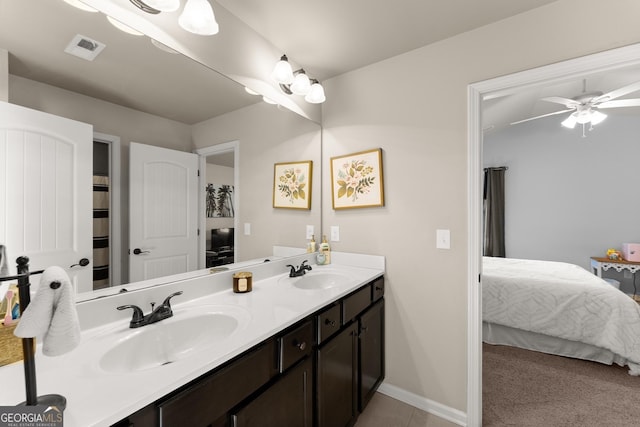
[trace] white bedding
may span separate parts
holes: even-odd
[[[640,375],[640,306],[623,293],[577,265],[559,262],[483,257],[483,321],[570,340],[582,342],[609,350],[616,354],[629,365],[631,375]]]

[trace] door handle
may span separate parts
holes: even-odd
[[[134,256],[135,255],[138,255],[148,253],[150,253],[150,251],[144,251],[139,248],[135,248],[133,251]]]
[[[75,264],[72,265],[68,268],[72,268],[77,266],[86,267],[90,263],[89,259],[85,258],[81,258],[77,264]]]

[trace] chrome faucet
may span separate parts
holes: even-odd
[[[158,307],[154,308],[154,303],[152,303],[152,312],[147,315],[144,315],[142,309],[135,305],[125,305],[116,307],[118,310],[133,309],[133,315],[130,324],[130,328],[136,328],[151,324],[173,316],[173,313],[171,308],[170,301],[174,296],[181,295],[183,291],[178,291],[168,296]]]
[[[312,267],[311,266],[306,264],[309,260],[304,260],[297,269],[292,265],[288,265],[286,266],[291,268],[290,269],[289,277],[297,277],[302,276],[307,273],[306,272],[307,270],[311,271]]]

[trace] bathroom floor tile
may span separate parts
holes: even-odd
[[[376,393],[365,410],[360,416],[354,427],[458,427],[455,424],[423,411],[405,403],[380,393]]]

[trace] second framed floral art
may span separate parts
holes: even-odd
[[[276,163],[274,167],[273,207],[278,208],[301,209],[311,210],[312,161],[301,161],[300,162]]]
[[[331,177],[333,209],[342,209],[384,206],[383,174],[382,165],[382,148],[370,150],[331,158]]]

